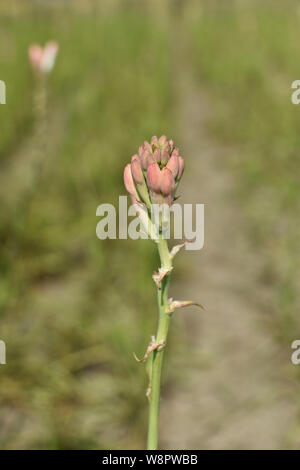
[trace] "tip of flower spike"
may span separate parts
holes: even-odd
[[[148,150],[151,154],[152,152],[152,148],[150,144],[148,143],[150,142],[144,141],[143,145],[144,149],[144,150]]]
[[[158,142],[161,147],[163,147],[167,141],[167,137],[164,135],[163,135],[159,138]]]
[[[151,145],[158,145],[158,140],[157,136],[152,136],[151,141]]]
[[[178,184],[184,170],[184,161],[179,152],[172,139],[168,140],[166,136],[162,135],[159,139],[155,136],[152,136],[150,143],[146,141],[139,147],[138,153],[132,157],[131,166],[131,175],[133,179],[133,184],[138,195],[138,198],[132,187],[131,188],[128,181],[127,190],[138,199],[146,203],[149,210],[152,203],[160,205],[164,203],[171,206],[174,201]]]

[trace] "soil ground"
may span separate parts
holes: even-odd
[[[293,427],[295,412],[295,384],[289,380],[287,370],[290,366],[290,350],[284,354],[266,326],[266,312],[271,304],[272,295],[260,282],[261,258],[250,243],[242,208],[236,196],[233,174],[227,166],[229,151],[213,141],[207,129],[211,108],[208,96],[196,87],[189,73],[185,69],[178,81],[180,129],[183,139],[183,146],[188,168],[182,182],[181,192],[184,196],[181,202],[205,204],[205,247],[200,251],[186,251],[178,255],[185,258],[188,268],[184,278],[173,284],[173,298],[199,300],[207,309],[206,313],[193,308],[178,311],[177,315],[183,315],[191,352],[200,351],[207,366],[200,368],[191,361],[186,363],[186,380],[165,393],[161,409],[161,448],[180,449],[278,449],[287,447],[289,430]]]

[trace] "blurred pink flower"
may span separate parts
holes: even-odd
[[[42,73],[49,73],[53,69],[58,51],[59,47],[58,43],[54,41],[48,41],[43,49],[40,45],[34,44],[31,45],[28,50],[28,54],[30,63],[35,70]]]

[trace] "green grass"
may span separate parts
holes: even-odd
[[[105,15],[100,12],[31,7],[15,15],[4,14],[0,17],[1,39],[7,46],[0,53],[2,79],[8,84],[7,105],[0,108],[1,116],[0,160],[1,178],[9,187],[8,193],[3,195],[0,222],[1,253],[0,272],[0,300],[1,338],[7,343],[7,365],[1,369],[1,415],[0,448],[142,448],[145,442],[147,403],[144,394],[147,384],[144,367],[138,367],[131,352],[143,353],[150,334],[154,331],[156,317],[153,310],[156,300],[151,275],[157,261],[154,246],[149,242],[115,241],[101,241],[96,238],[96,207],[103,202],[117,203],[119,195],[125,194],[122,178],[123,168],[142,141],[154,134],[170,133],[172,120],[172,96],[169,84],[170,77],[168,39],[160,26],[152,23],[143,9],[129,9]],[[47,150],[41,176],[24,205],[21,191],[14,208],[9,201],[10,194],[18,190],[20,182],[12,177],[11,168],[17,158],[26,162],[32,151],[30,138],[36,132],[32,104],[35,82],[27,61],[27,48],[31,42],[43,43],[49,39],[59,40],[60,48],[57,63],[48,83],[49,95]]]

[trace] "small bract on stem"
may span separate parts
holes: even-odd
[[[150,227],[150,222],[145,224],[145,218],[150,219],[152,205],[157,204],[162,207],[165,203],[170,207],[175,199],[178,186],[184,171],[184,160],[178,149],[174,144],[173,140],[167,140],[166,136],[157,137],[153,136],[150,143],[146,141],[140,147],[138,153],[132,156],[131,163],[127,164],[124,170],[124,184],[140,216],[143,216],[143,226]],[[166,347],[170,321],[175,309],[190,305],[202,306],[198,303],[190,301],[175,301],[168,296],[171,273],[173,269],[173,259],[175,255],[185,244],[178,245],[169,251],[168,244],[164,236],[162,220],[160,220],[158,235],[154,240],[157,244],[161,265],[158,269],[158,272],[153,274],[153,279],[157,287],[158,309],[159,314],[157,332],[151,339],[143,359],[135,358],[140,362],[151,361],[149,386],[146,394],[149,400],[149,415],[147,448],[152,451],[158,448],[158,433],[161,380],[164,351]]]

